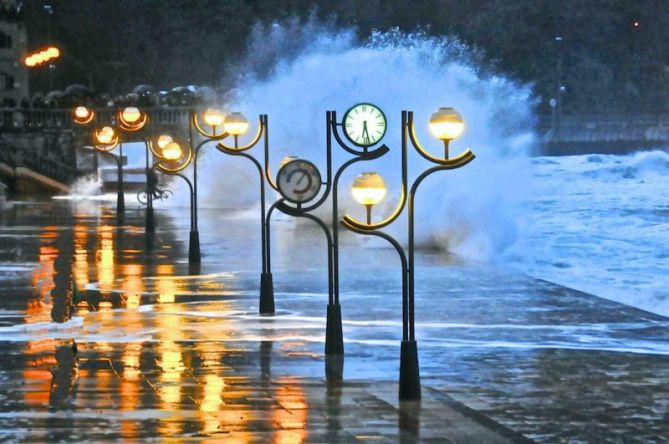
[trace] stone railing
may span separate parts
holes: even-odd
[[[37,131],[45,129],[54,130],[64,130],[73,128],[72,115],[72,110],[66,109],[32,109],[0,108],[0,131]],[[161,126],[184,125],[188,123],[190,108],[161,107],[159,108],[142,108],[142,111],[148,112],[153,124]],[[111,124],[115,121],[115,110],[110,108],[101,108],[96,110],[98,125]]]

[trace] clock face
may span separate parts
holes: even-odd
[[[345,114],[343,120],[344,133],[351,142],[359,146],[370,146],[375,144],[382,139],[386,131],[386,119],[384,113],[377,106],[367,103],[360,103],[349,109]]]
[[[306,160],[299,159],[288,162],[280,168],[277,174],[277,185],[282,196],[287,200],[294,203],[303,203],[312,200],[318,193],[322,184],[320,172],[314,164]]]

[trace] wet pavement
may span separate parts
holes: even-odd
[[[0,214],[0,415],[0,439],[24,441],[119,440],[174,437],[249,442],[520,442],[524,437],[541,442],[663,442],[669,434],[669,320],[501,268],[428,252],[418,255],[416,316],[424,399],[418,404],[396,402],[401,316],[399,263],[390,249],[348,233],[343,235],[341,287],[346,355],[342,385],[326,381],[323,351],[327,289],[324,239],[313,227],[282,219],[273,224],[273,260],[277,316],[257,316],[260,238],[255,215],[202,209],[200,228],[204,264],[197,271],[187,266],[188,216],[185,210],[159,210],[156,237],[147,243],[141,210],[129,207],[125,225],[116,228],[113,207],[95,202],[52,201],[15,204]],[[70,290],[62,276],[73,276],[79,292]]]

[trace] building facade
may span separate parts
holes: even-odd
[[[23,18],[23,7],[21,1],[1,0],[0,5],[0,107],[18,106],[22,99],[29,97],[28,71],[23,63],[22,59],[27,52],[27,30]]]

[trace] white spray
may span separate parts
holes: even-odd
[[[384,110],[388,120],[388,130],[383,141],[392,151],[383,158],[363,165],[342,178],[340,193],[341,207],[361,217],[362,213],[350,199],[348,189],[354,176],[362,171],[379,171],[392,191],[377,211],[379,217],[395,206],[400,178],[400,118],[402,110],[414,110],[419,139],[437,155],[442,145],[429,134],[427,122],[432,112],[441,106],[454,106],[466,120],[466,129],[461,138],[451,143],[452,155],[470,147],[478,157],[461,170],[438,173],[422,184],[417,201],[417,240],[423,246],[436,246],[474,258],[490,258],[512,245],[516,240],[518,218],[522,213],[520,206],[531,179],[528,157],[534,143],[530,90],[498,76],[479,73],[465,45],[445,38],[431,38],[421,33],[405,34],[399,32],[375,33],[367,43],[357,43],[352,30],[339,30],[309,22],[301,24],[294,21],[283,25],[257,26],[250,40],[249,55],[240,70],[248,74],[237,80],[237,87],[225,108],[243,112],[249,117],[264,113],[269,115],[272,169],[276,171],[279,162],[285,155],[294,155],[314,161],[325,172],[325,112],[336,109],[340,116],[351,106],[359,102],[372,102]],[[209,150],[200,164],[200,207],[253,208],[258,203],[257,174],[247,161]],[[429,166],[411,150],[409,162],[410,180]],[[335,148],[336,164],[347,158],[344,152]],[[261,157],[261,147],[254,150]],[[402,226],[392,228],[398,233]]]

